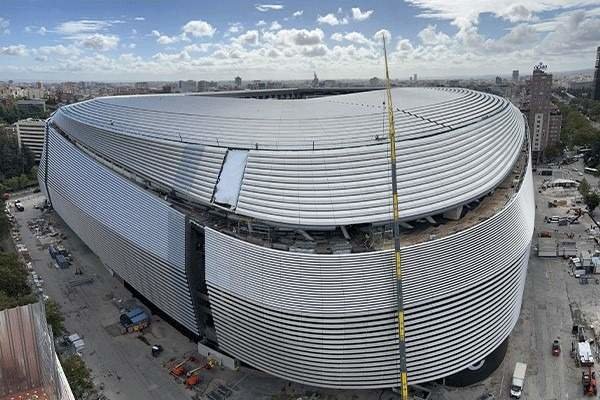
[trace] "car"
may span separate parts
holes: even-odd
[[[555,356],[560,356],[561,350],[561,348],[559,339],[555,339],[552,344],[552,355]]]

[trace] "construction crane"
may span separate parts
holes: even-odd
[[[406,358],[405,331],[404,321],[403,290],[401,260],[400,235],[399,224],[399,209],[397,187],[396,153],[395,130],[394,116],[392,99],[385,36],[386,35],[382,34],[385,65],[386,90],[387,98],[388,134],[390,146],[390,163],[392,186],[393,220],[393,228],[394,250],[395,271],[397,298],[397,317],[399,349],[399,387],[402,400],[408,400],[408,386],[407,381]]]

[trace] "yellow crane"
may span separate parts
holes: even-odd
[[[382,35],[383,43],[385,66],[386,90],[387,100],[386,104],[388,120],[388,134],[390,150],[390,162],[392,186],[393,220],[394,255],[397,299],[397,316],[398,330],[399,352],[399,387],[402,400],[408,400],[408,386],[407,381],[406,358],[405,330],[404,321],[403,292],[401,261],[400,237],[399,222],[399,209],[397,187],[396,152],[395,129],[393,106],[386,47],[385,35]]]

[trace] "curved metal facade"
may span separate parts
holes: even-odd
[[[39,177],[44,181],[45,155],[48,159],[48,195],[58,213],[102,260],[148,299],[193,332],[199,332],[185,267],[190,267],[186,216],[132,180],[184,200],[194,216],[210,209],[247,221],[290,230],[335,230],[339,225],[375,224],[390,221],[390,185],[382,91],[304,100],[264,100],[186,96],[126,96],[96,99],[63,107],[52,118]],[[219,348],[240,360],[272,374],[312,385],[343,388],[375,388],[395,386],[398,382],[398,353],[395,282],[392,250],[336,255],[282,251],[256,245],[205,227],[204,263],[194,260],[193,266],[205,265],[205,276]],[[494,215],[447,236],[402,248],[408,375],[411,384],[450,376],[488,357],[509,335],[519,315],[534,220],[534,208],[531,170],[529,164],[517,190]],[[398,175],[401,218],[405,221],[441,214],[492,193],[523,162],[526,127],[520,112],[507,101],[495,96],[462,89],[410,89],[394,89],[398,144]],[[244,154],[243,171],[239,170],[239,195],[229,210],[213,201],[227,157],[233,149]]]
[[[185,271],[186,257],[186,217],[167,203],[145,191],[94,160],[50,127],[47,133],[47,141],[39,170],[40,185],[56,211],[70,227],[104,263],[145,297],[192,332],[198,332],[194,310]],[[46,161],[48,170],[46,186],[45,175]]]
[[[319,255],[285,252],[258,246],[207,228],[206,239],[206,255],[207,280],[220,347],[251,365],[281,377],[314,385],[345,388],[370,388],[395,386],[398,382],[397,363],[398,352],[392,251],[386,251],[341,255]],[[507,338],[519,316],[533,226],[534,207],[531,174],[529,169],[521,189],[509,203],[495,216],[465,231],[439,239],[403,248],[403,265],[408,375],[410,384],[429,381],[456,373],[484,358]]]

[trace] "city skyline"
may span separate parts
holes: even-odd
[[[391,74],[402,79],[418,71],[419,78],[511,73],[514,68],[529,71],[534,64],[542,60],[554,71],[593,69],[596,46],[600,40],[600,1],[504,1],[471,3],[467,1],[454,1],[450,4],[432,0],[409,0],[397,4],[391,1],[331,2],[326,3],[291,1],[261,3],[232,1],[211,5],[210,10],[198,3],[182,0],[171,2],[87,2],[83,4],[65,0],[52,1],[52,8],[39,0],[17,1],[8,0],[0,13],[0,80],[99,80],[114,81],[204,79],[225,80],[239,75],[246,79],[309,79],[316,70],[321,78],[365,78],[381,75],[381,36],[384,32],[389,39]]]

